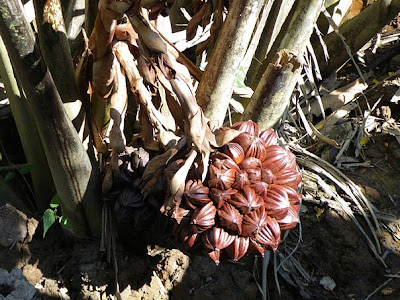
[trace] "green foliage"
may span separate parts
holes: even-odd
[[[43,238],[44,238],[48,230],[54,223],[56,219],[56,210],[51,209],[47,209],[44,213],[43,218]]]
[[[235,79],[235,86],[240,87],[246,87],[245,82],[246,75],[244,70],[243,67],[240,67],[237,75]]]
[[[19,172],[23,175],[30,173],[32,171],[33,167],[32,165],[24,165],[26,166],[22,166],[20,169],[19,167]]]
[[[50,207],[54,209],[55,208],[59,207],[60,203],[60,199],[57,193],[52,199],[50,203]]]
[[[73,229],[67,217],[63,216],[62,216],[59,218],[59,222],[62,228],[71,232],[73,232]]]
[[[6,175],[3,180],[4,182],[8,182],[12,180],[14,177],[15,179],[15,173],[11,171],[9,171]]]
[[[31,165],[26,165],[19,168],[18,167],[18,171],[21,175],[25,175],[31,172],[33,168],[33,166]],[[15,178],[16,174],[16,172],[14,171],[9,171],[6,175],[3,180],[4,182],[8,182]]]
[[[50,208],[45,211],[43,217],[43,238],[44,238],[48,230],[55,222],[57,220],[63,229],[68,231],[73,232],[73,229],[67,217],[63,216],[58,216],[57,214],[57,210],[60,205],[60,198],[57,193],[52,199],[50,203]]]

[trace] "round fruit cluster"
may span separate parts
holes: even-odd
[[[271,250],[275,251],[280,243],[281,231],[294,228],[299,221],[298,217],[301,199],[301,195],[295,190],[301,181],[301,176],[297,169],[295,157],[291,152],[277,145],[277,136],[272,129],[261,131],[258,125],[251,121],[234,123],[232,128],[241,132],[234,140],[216,151],[212,154],[208,177],[205,183],[198,179],[188,181],[185,188],[184,197],[185,215],[174,226],[174,233],[187,248],[193,248],[203,244],[205,248],[209,250],[208,255],[219,265],[221,252],[225,251],[235,262],[247,253],[264,255],[264,251]]]

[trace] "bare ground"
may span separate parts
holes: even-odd
[[[302,239],[294,256],[309,277],[309,282],[295,269],[291,278],[297,287],[290,284],[282,277],[278,275],[282,299],[297,299],[301,298],[322,299],[363,299],[388,279],[387,274],[395,274],[400,271],[400,243],[395,234],[383,233],[382,242],[387,253],[385,259],[388,269],[384,268],[374,256],[358,230],[344,213],[322,205],[305,203],[301,215]],[[166,235],[162,237],[155,237],[151,245],[140,245],[133,241],[127,246],[118,244],[118,269],[119,289],[123,299],[261,299],[261,294],[256,282],[260,283],[261,260],[248,257],[235,264],[226,260],[217,266],[201,252],[191,254],[184,252],[171,236]],[[107,262],[106,254],[99,251],[99,241],[87,241],[71,242],[58,227],[52,227],[44,240],[40,226],[29,244],[18,243],[10,249],[0,248],[0,267],[9,271],[14,268],[21,268],[28,281],[38,289],[36,297],[40,299],[57,299],[61,297],[75,299],[113,299],[115,294],[115,274],[113,266]],[[359,168],[347,174],[358,183],[370,187],[370,198],[380,210],[399,214],[400,193],[397,188],[399,180],[400,154],[399,146],[394,136],[382,135],[375,138],[375,142],[366,148],[366,153],[371,160],[379,163],[379,167],[371,168]],[[374,295],[371,299],[400,299],[400,280],[395,278]],[[271,261],[268,273],[268,287],[270,299],[279,298],[273,270],[273,264]],[[291,233],[282,247],[296,247],[299,232],[297,228]],[[319,281],[328,275],[337,285],[332,291],[327,291]]]

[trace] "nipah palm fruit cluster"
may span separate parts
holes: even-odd
[[[291,152],[277,145],[277,137],[274,131],[270,129],[261,131],[258,125],[251,121],[235,123],[232,128],[242,132],[229,143],[218,149],[211,155],[208,175],[204,183],[199,179],[188,179],[181,204],[180,216],[175,216],[174,233],[187,249],[193,249],[203,245],[208,251],[209,257],[219,264],[223,251],[235,262],[247,254],[256,255],[264,255],[264,251],[276,251],[281,239],[281,231],[294,228],[299,221],[298,217],[301,200],[301,196],[296,190],[301,181],[301,176],[297,169],[295,157]]]

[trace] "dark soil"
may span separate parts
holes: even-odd
[[[304,201],[301,213],[301,239],[299,245],[299,227],[293,229],[278,250],[285,255],[296,247],[293,257],[299,264],[283,265],[284,272],[278,275],[280,294],[275,280],[273,258],[269,263],[267,282],[270,299],[364,299],[382,285],[369,299],[400,300],[400,219],[385,226],[381,237],[382,253],[386,267],[375,257],[359,230],[343,211]],[[168,235],[158,238],[154,237],[152,243],[143,244],[139,238],[117,245],[118,284],[122,299],[262,299],[260,290],[262,262],[261,258],[246,257],[236,264],[224,259],[218,267],[203,252],[188,253]],[[116,299],[115,269],[113,264],[108,262],[107,254],[99,251],[101,241],[71,241],[56,224],[51,228],[44,239],[40,224],[31,243],[17,243],[11,247],[0,247],[0,268],[9,271],[14,268],[21,268],[26,279],[37,288],[37,299]],[[360,167],[347,171],[346,175],[363,188],[368,198],[380,211],[400,217],[400,144],[393,135],[375,134],[364,149],[365,158],[370,160],[373,167],[369,168]],[[15,164],[24,162],[21,146],[16,136],[15,123],[10,118],[0,120],[0,127],[10,130],[0,130],[0,139],[10,160]],[[381,106],[390,106],[393,117],[397,122],[400,118],[400,110],[397,103],[389,103],[390,97],[383,98]],[[16,190],[21,199],[30,198],[29,192],[22,187],[27,184],[19,179]],[[325,289],[320,281],[328,276],[337,285],[331,290]],[[11,292],[10,287],[0,285],[0,299]],[[382,91],[391,90],[391,95],[398,89],[398,85],[382,86]],[[367,95],[372,102],[382,95],[375,90],[374,95]],[[9,199],[0,194],[0,206]],[[367,228],[362,218],[357,216],[360,223]],[[400,60],[397,54],[393,59]],[[35,216],[39,221],[42,216]],[[392,277],[390,282],[383,284]]]
[[[343,212],[321,205],[304,202],[301,214],[301,240],[293,256],[306,274],[301,274],[296,266],[286,266],[286,277],[278,276],[281,295],[279,297],[272,258],[269,266],[267,280],[270,299],[364,299],[388,279],[387,275],[396,274],[400,271],[400,221],[388,224],[392,231],[383,230],[381,241],[387,269],[375,258],[366,241],[354,224]],[[187,253],[168,234],[161,237],[154,236],[149,244],[143,244],[140,238],[131,238],[129,242],[119,243],[117,252],[119,289],[122,299],[262,299],[260,290],[262,258],[246,257],[236,264],[225,260],[218,266],[202,252]],[[9,270],[22,267],[25,278],[38,289],[37,298],[44,299],[115,299],[116,290],[114,266],[108,262],[106,253],[99,252],[100,244],[98,240],[73,242],[66,237],[59,226],[53,226],[43,240],[41,223],[32,241],[28,244],[18,243],[10,248],[0,247],[0,268]],[[362,187],[370,200],[379,210],[396,216],[400,216],[400,194],[398,189],[400,162],[400,147],[395,137],[390,135],[375,134],[364,149],[365,157],[372,162],[373,168],[356,168],[345,173]],[[395,278],[375,293],[371,299],[400,299],[400,280]],[[281,253],[296,247],[299,230],[298,226],[288,236],[279,249]],[[328,275],[337,285],[332,291],[326,290],[319,282]],[[0,203],[8,201],[6,196],[0,195]],[[7,149],[11,143],[7,143],[6,151],[23,151],[20,149]],[[7,294],[7,287],[1,287],[1,295]],[[29,193],[17,193],[20,198],[27,197]],[[14,189],[21,185],[25,181],[19,180]],[[358,218],[361,224],[367,228],[362,218]],[[391,117],[398,119],[398,112]],[[35,216],[39,221],[42,216]],[[7,184],[14,186],[12,181]]]
[[[294,256],[312,280],[306,283],[304,277],[298,275],[294,282],[299,281],[301,288],[293,286],[279,276],[281,299],[298,299],[302,298],[321,299],[363,299],[388,279],[387,274],[395,274],[400,271],[400,242],[387,233],[383,235],[382,243],[388,254],[385,260],[387,269],[376,259],[359,231],[349,218],[341,212],[329,208],[308,203],[304,203],[301,216],[302,240]],[[119,289],[123,299],[261,299],[261,294],[256,282],[261,282],[261,259],[247,257],[236,264],[225,260],[218,267],[207,257],[201,251],[193,254],[185,253],[172,237],[165,236],[152,245],[136,245],[133,241],[128,248],[118,244],[118,268]],[[108,299],[115,295],[115,275],[113,266],[107,262],[106,254],[99,251],[99,241],[87,241],[73,242],[66,237],[58,226],[50,229],[45,239],[41,237],[42,233],[40,226],[33,240],[28,245],[17,244],[11,249],[0,249],[0,267],[9,270],[13,268],[23,268],[24,274],[30,283],[38,288],[38,299],[59,299],[63,293],[73,299]],[[348,173],[357,183],[375,190],[378,194],[371,200],[380,210],[397,214],[399,211],[400,195],[397,189],[397,183],[400,179],[397,171],[400,166],[399,147],[395,138],[390,136],[379,136],[364,151],[373,160],[380,161],[379,168],[358,169]],[[394,279],[371,298],[374,299],[400,299],[400,279]],[[271,261],[268,274],[268,287],[270,299],[277,299],[279,296],[273,273],[273,265]],[[331,291],[325,290],[319,282],[325,276],[331,277],[337,286]],[[289,236],[281,248],[295,246],[298,236],[298,227]]]

